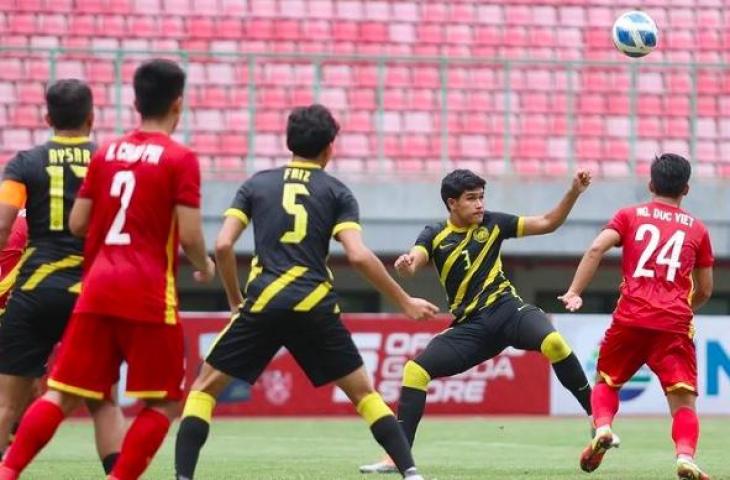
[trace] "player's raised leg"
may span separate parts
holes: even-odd
[[[207,363],[204,363],[200,373],[193,384],[186,400],[176,439],[175,452],[175,471],[177,480],[188,480],[193,478],[201,450],[207,440],[216,399],[231,381],[231,377],[213,367]]]
[[[368,424],[375,440],[383,447],[393,461],[399,471],[405,478],[414,480],[422,478],[417,472],[409,444],[395,416],[379,394],[375,391],[364,367],[359,368],[336,381],[337,386],[341,388],[356,407],[357,412]]]

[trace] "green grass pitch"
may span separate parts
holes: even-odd
[[[578,456],[588,439],[587,421],[580,419],[554,419],[542,417],[497,417],[441,418],[433,416],[424,420],[414,453],[419,466],[428,480],[552,479],[639,480],[675,479],[669,418],[619,418],[615,426],[622,439],[622,448],[609,452],[600,469],[589,476],[578,469]],[[203,450],[196,479],[286,480],[339,479],[381,480],[400,478],[391,475],[363,476],[356,472],[358,465],[377,459],[381,454],[362,421],[354,417],[338,419],[219,419],[214,421],[208,443]],[[72,421],[63,425],[53,441],[26,472],[25,479],[71,479],[75,480],[103,478],[100,465],[95,456],[91,424],[85,421]],[[725,453],[730,446],[729,418],[704,418],[698,461],[715,480],[730,479],[730,461]],[[174,424],[161,450],[148,470],[145,479],[173,479]]]

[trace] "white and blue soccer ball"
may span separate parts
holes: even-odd
[[[615,22],[612,29],[613,42],[618,50],[628,56],[633,57],[642,57],[648,54],[656,47],[658,35],[657,26],[651,17],[646,13],[639,11],[631,11],[621,15]]]

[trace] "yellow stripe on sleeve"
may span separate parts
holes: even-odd
[[[517,225],[516,234],[517,237],[521,237],[524,235],[525,217],[520,216],[517,221]]]
[[[249,217],[242,211],[239,209],[233,208],[229,208],[224,212],[224,216],[228,217],[232,217],[236,218],[240,220],[244,226],[248,225],[249,221]]]
[[[352,229],[359,230],[357,231],[362,231],[362,227],[359,223],[352,221],[348,221],[346,222],[342,222],[335,225],[332,232],[332,236],[336,236],[339,233],[345,230]]]
[[[300,266],[296,266],[291,268],[277,278],[265,288],[258,297],[254,304],[251,308],[251,312],[256,313],[261,312],[270,301],[275,296],[291,283],[308,271],[308,268]]]
[[[413,249],[418,250],[422,252],[426,255],[427,260],[431,259],[430,258],[430,254],[429,252],[424,246],[420,245],[415,245],[413,248]]]

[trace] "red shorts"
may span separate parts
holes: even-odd
[[[613,323],[607,331],[601,343],[597,365],[598,373],[608,385],[618,387],[625,383],[645,364],[657,375],[665,392],[670,392],[681,388],[697,393],[697,369],[695,345],[691,338],[685,334],[634,327]]]
[[[61,343],[59,354],[48,381],[49,388],[93,399],[110,398],[112,386],[118,381],[120,365],[125,360],[128,364],[126,394],[132,398],[178,400],[182,398],[182,385],[184,373],[183,333],[181,324],[174,325],[137,322],[107,316],[84,313],[74,313],[70,321]]]

